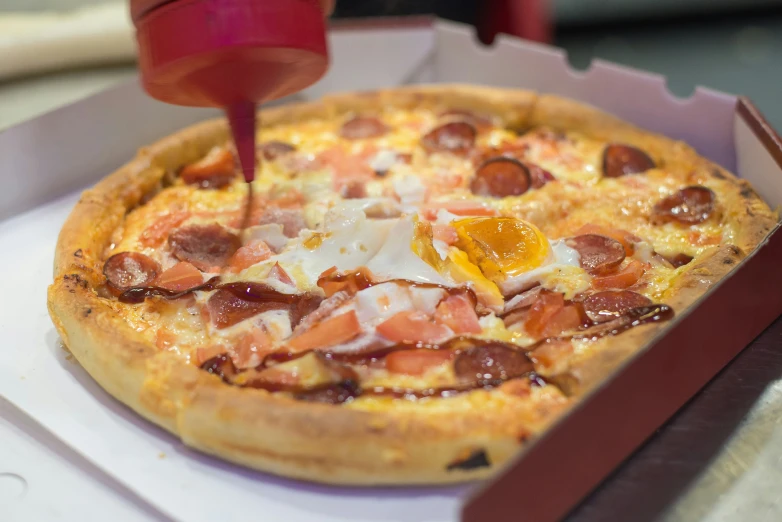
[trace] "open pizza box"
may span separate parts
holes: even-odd
[[[82,190],[133,157],[137,148],[193,122],[212,116],[212,111],[172,107],[150,100],[135,82],[119,86],[0,133],[0,174],[5,190],[0,193],[0,272],[4,274],[0,306],[5,347],[0,354],[0,395],[8,401],[0,415],[15,415],[31,436],[60,441],[56,447],[80,455],[70,463],[79,467],[80,457],[109,475],[121,491],[149,508],[154,517],[193,521],[256,519],[272,521],[486,521],[546,521],[562,517],[782,312],[782,234],[775,230],[760,247],[692,309],[677,316],[659,338],[639,352],[490,481],[453,487],[373,489],[327,487],[283,479],[237,467],[187,449],[174,437],[143,420],[107,395],[63,350],[45,308],[45,290],[50,281],[54,246],[59,229]],[[325,79],[294,98],[311,99],[331,91],[368,89],[420,82],[461,82],[524,88],[567,96],[593,105],[644,128],[686,141],[704,155],[748,180],[773,208],[782,204],[782,142],[748,100],[700,88],[687,100],[669,94],[662,77],[596,61],[585,73],[572,70],[562,50],[503,37],[484,48],[466,26],[426,19],[336,26],[331,35],[333,65]]]

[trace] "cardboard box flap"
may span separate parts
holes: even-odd
[[[434,64],[434,75],[438,82],[467,82],[509,87],[521,87],[576,99],[593,105],[644,128],[687,142],[701,154],[730,170],[735,172],[735,158],[733,154],[733,121],[736,97],[699,87],[689,99],[679,99],[668,91],[664,77],[598,60],[594,61],[588,70],[581,72],[570,67],[564,50],[503,36],[498,37],[492,46],[481,45],[471,27],[441,20],[434,25],[437,36],[437,48]],[[513,68],[512,63],[525,65]]]

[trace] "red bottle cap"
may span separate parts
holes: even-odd
[[[246,179],[253,180],[254,160],[255,104],[275,99],[298,91],[317,81],[328,68],[328,55],[323,12],[317,0],[131,0],[131,15],[137,30],[140,69],[144,88],[151,96],[169,103],[191,106],[226,107]]]

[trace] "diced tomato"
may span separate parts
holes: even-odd
[[[320,167],[330,167],[333,173],[333,177],[338,189],[349,180],[361,180],[368,181],[374,179],[375,175],[374,171],[369,165],[366,158],[361,155],[351,154],[341,147],[336,147],[326,150],[318,154],[315,161]]]
[[[627,288],[635,284],[643,275],[647,266],[646,264],[632,258],[627,265],[614,273],[601,277],[594,278],[592,281],[592,287],[597,290],[618,289],[622,289]]]
[[[443,209],[453,214],[460,216],[495,216],[499,213],[494,209],[478,201],[466,200],[454,200],[450,201],[444,201],[428,203],[421,208],[422,215],[429,220],[435,220],[438,210]]]
[[[423,313],[414,311],[403,311],[396,314],[382,323],[378,325],[376,331],[388,340],[396,342],[406,341],[417,342],[436,342],[449,336],[451,332],[449,328],[441,324],[433,322],[429,316]]]
[[[178,227],[191,216],[191,213],[186,211],[179,211],[163,215],[141,233],[139,240],[142,245],[149,247],[156,247],[161,245],[167,238],[169,234],[174,228]]]
[[[482,330],[472,302],[465,295],[454,295],[448,297],[439,304],[435,313],[434,318],[436,322],[446,325],[457,334],[478,333]]]
[[[589,223],[584,225],[575,232],[575,236],[579,235],[592,234],[602,235],[616,240],[620,242],[624,248],[627,256],[632,256],[634,252],[634,243],[641,241],[641,238],[629,232],[622,229],[607,227]]]
[[[173,346],[176,342],[176,336],[166,328],[160,328],[156,334],[156,345],[158,349],[162,351],[167,350]]]
[[[251,331],[243,335],[230,351],[234,364],[238,369],[251,368],[257,366],[262,362],[263,358],[270,350],[273,341],[270,335],[262,328],[256,328]]]
[[[229,184],[235,175],[236,171],[235,159],[232,153],[227,148],[221,147],[214,147],[204,158],[183,168],[180,173],[180,177],[188,184],[198,184],[207,187],[211,187],[218,188]]]
[[[564,298],[562,294],[552,292],[544,291],[540,293],[538,298],[528,311],[524,329],[532,336],[536,338],[543,336],[547,324],[558,312],[564,308]]]
[[[277,280],[285,284],[290,285],[294,285],[294,282],[287,272],[278,264],[280,263],[275,263],[268,275],[269,278]]]
[[[180,262],[161,273],[154,281],[153,285],[173,291],[177,292],[181,292],[200,285],[204,282],[202,273],[193,265],[187,262]]]
[[[248,244],[248,245],[238,248],[228,261],[229,270],[233,272],[239,272],[245,269],[269,258],[272,254],[271,250],[265,242],[261,240],[254,240]]]
[[[543,344],[532,352],[531,354],[535,362],[547,369],[552,369],[561,361],[573,353],[573,347],[571,341],[567,340],[555,340]]]
[[[327,348],[348,341],[361,333],[362,329],[354,310],[345,313],[333,316],[315,325],[301,334],[290,339],[287,344],[288,348],[293,351],[301,351],[309,349],[320,349]]]
[[[553,337],[567,331],[575,329],[586,322],[584,316],[577,305],[570,304],[565,306],[554,313],[545,325],[542,333],[543,337]]]
[[[385,365],[387,370],[394,373],[400,373],[410,375],[421,375],[425,373],[430,369],[438,366],[452,359],[453,355],[453,351],[447,350],[413,349],[391,352],[385,359]]]
[[[455,244],[458,239],[457,231],[453,226],[444,224],[436,224],[432,224],[433,239],[441,240],[442,241],[449,245]]]
[[[228,352],[224,346],[218,344],[202,348],[198,348],[196,351],[196,364],[199,366],[208,360],[219,355]]]

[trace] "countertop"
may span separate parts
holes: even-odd
[[[696,520],[742,522],[749,520],[756,522],[782,520],[782,406],[782,321],[781,317],[606,481],[568,518],[568,522],[629,521],[687,521]],[[107,477],[79,459],[62,444],[32,439],[24,441],[27,421],[22,413],[0,403],[0,429],[16,437],[18,451],[46,452],[53,469],[74,479],[57,483],[60,498],[82,497],[85,491],[103,492],[104,501],[91,506],[81,519],[88,520],[112,517],[118,520],[157,519],[160,514],[149,510],[139,499],[124,494]],[[127,65],[60,73],[0,84],[0,130],[14,124],[88,95],[134,75],[134,67]],[[0,500],[11,501],[25,486],[0,468]]]

